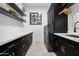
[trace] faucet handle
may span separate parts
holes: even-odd
[[[76,28],[74,28],[74,32],[76,32]]]

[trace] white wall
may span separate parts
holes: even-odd
[[[43,33],[44,33],[43,29],[46,24],[47,26],[47,9],[45,8],[27,8],[26,11],[27,9],[26,16],[27,14],[25,27],[27,30],[27,27],[29,27],[33,30],[35,38],[36,38],[36,40],[34,39],[36,41],[40,41],[43,40],[44,36]],[[30,12],[38,12],[42,13],[42,25],[30,25]],[[39,40],[38,39],[39,37],[41,39]]]
[[[79,3],[77,3],[75,4],[70,7],[71,11],[71,12],[68,16],[68,32],[73,32],[74,30],[74,23],[78,21],[79,21]],[[79,31],[79,22],[76,27],[78,28],[77,31],[78,33]]]
[[[5,38],[5,37],[15,36],[13,35],[18,35],[22,32],[24,31],[24,27],[23,23],[16,20],[5,15],[0,13],[0,40]],[[8,38],[6,38],[6,39],[7,39]]]

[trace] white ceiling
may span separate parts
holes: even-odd
[[[49,8],[51,4],[52,3],[23,3],[24,7],[29,8]]]

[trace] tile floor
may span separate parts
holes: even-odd
[[[33,43],[29,49],[26,55],[27,56],[56,56],[54,52],[47,52],[47,50],[43,42],[39,41],[41,42],[33,42]]]
[[[57,55],[53,52],[48,52],[44,44],[44,41],[42,40],[40,40],[40,36],[37,40],[35,33],[33,33],[33,40],[32,44],[29,49],[26,55],[27,56],[55,56]]]

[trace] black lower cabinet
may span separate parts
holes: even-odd
[[[56,52],[57,55],[62,56],[70,55],[70,52],[69,49],[70,51],[69,47],[70,49],[69,45],[65,44],[63,41],[60,40],[56,42],[57,51]]]
[[[52,33],[51,34],[48,30],[48,26],[44,26],[44,43],[46,47],[48,52],[53,52],[53,50],[51,46]]]
[[[18,51],[18,42],[17,44],[18,40],[14,40],[14,41],[8,43],[1,46],[0,47],[0,56],[17,56],[19,54]]]
[[[79,56],[79,43],[77,42],[75,42],[65,38],[54,35],[56,40],[55,43],[55,47],[53,48],[57,51],[55,51],[56,55],[61,56]]]
[[[19,54],[20,56],[24,56],[27,52],[32,43],[32,33],[29,34],[21,38],[20,38],[19,42],[20,40],[19,47]]]
[[[31,46],[32,40],[32,33],[29,34],[15,40],[5,44],[1,46],[0,47],[0,56],[24,56],[27,52],[30,46]]]
[[[25,42],[29,44],[26,45],[29,46],[31,45],[32,41],[32,35],[28,34],[27,37],[27,41]],[[29,48],[30,47],[28,47],[28,48]]]

